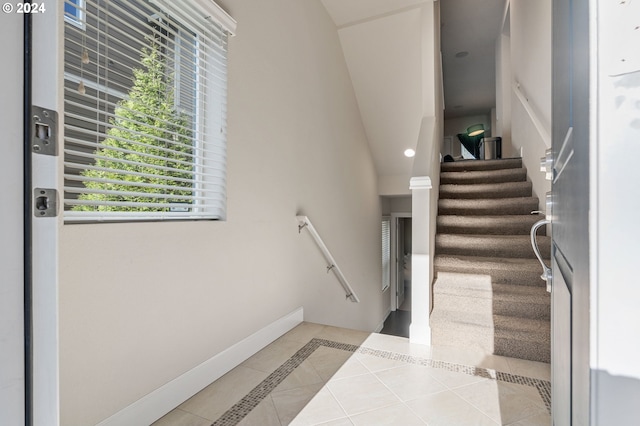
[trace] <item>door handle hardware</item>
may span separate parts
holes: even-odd
[[[33,153],[44,155],[57,156],[58,154],[57,131],[58,115],[56,111],[43,108],[36,106],[32,106],[31,111],[33,124],[31,145]]]
[[[537,231],[540,227],[551,223],[551,221],[547,219],[542,219],[534,224],[531,229],[530,235],[531,237],[531,242],[534,252],[542,267],[543,271],[541,278],[546,281],[546,286],[547,292],[551,292],[552,271],[551,268],[546,265],[543,260],[537,243],[536,236]]]
[[[553,180],[553,153],[552,149],[547,149],[545,152],[545,157],[542,157],[540,161],[540,171],[545,172],[545,176],[546,180]]]

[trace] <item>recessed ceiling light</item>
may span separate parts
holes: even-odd
[[[415,156],[415,151],[412,149],[406,149],[404,152],[404,154],[405,156],[410,158]]]
[[[459,51],[461,52],[457,52],[455,55],[456,58],[463,58],[469,55],[469,52],[467,51]]]

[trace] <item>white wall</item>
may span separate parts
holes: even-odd
[[[392,197],[390,201],[390,208],[392,213],[411,213],[411,196],[405,197]]]
[[[519,83],[532,107],[540,117],[545,128],[551,129],[551,47],[552,25],[552,0],[540,0],[533,2],[526,0],[510,0],[511,67],[513,80]]]
[[[444,146],[445,137],[449,137],[451,142],[450,154],[455,157],[458,157],[462,155],[462,146],[460,141],[457,137],[457,134],[462,133],[466,133],[468,127],[475,124],[483,124],[486,135],[491,135],[491,116],[488,114],[479,115],[451,118],[444,121],[443,134],[441,152],[445,154],[449,152],[449,147]]]
[[[487,134],[490,134],[491,130],[491,118],[490,114],[483,114],[481,115],[477,115],[446,119],[444,122],[444,136],[454,136],[454,142],[460,143],[456,136],[458,133],[466,133],[468,127],[475,124],[483,124],[484,127]]]
[[[392,13],[386,13],[371,19],[361,19],[342,26],[338,30],[355,91],[362,118],[377,169],[380,195],[393,195],[408,194],[409,172],[412,160],[402,155],[406,148],[415,149],[421,119],[424,113],[423,92],[431,90],[423,83],[430,78],[422,67],[423,50],[426,43],[423,36],[424,23],[423,18],[424,12],[432,5],[426,4],[420,8],[399,9]],[[429,58],[433,64],[433,54]]]
[[[636,165],[640,151],[640,52],[637,47],[640,35],[634,28],[640,15],[640,5],[634,2],[620,3],[597,2],[598,30],[598,43],[590,48],[601,53],[596,61],[592,61],[593,78],[591,95],[595,97],[597,107],[596,122],[592,127],[592,134],[596,141],[591,148],[592,198],[591,260],[592,266],[591,310],[592,356],[591,360],[593,413],[592,424],[636,424],[640,415],[640,367],[638,360],[640,353],[640,342],[637,337],[640,324],[638,273],[638,244],[640,233],[638,225],[640,168]]]
[[[423,111],[421,85],[425,77],[421,71],[421,48],[422,8],[413,8],[369,20],[362,21],[339,28],[338,32],[356,95],[362,119],[377,169],[380,195],[391,195],[408,194],[409,172],[411,160],[403,156],[404,149],[415,147]]]
[[[525,98],[526,106],[511,89],[511,126],[512,152],[517,155],[522,151],[524,165],[528,170],[528,175],[532,182],[534,195],[540,198],[542,206],[544,202],[544,194],[550,190],[549,182],[544,179],[544,175],[538,171],[540,160],[551,143],[550,138],[546,141],[535,126],[536,119],[547,134],[551,134],[551,72],[551,43],[552,27],[551,0],[510,0],[511,65],[512,83],[518,84]]]
[[[6,41],[2,49],[4,63],[0,70],[0,92],[3,100],[0,104],[0,129],[2,129],[2,155],[0,155],[0,182],[2,182],[2,202],[0,208],[0,425],[17,425],[24,424],[24,415],[23,312],[23,258],[22,157],[22,89],[23,79],[22,36],[22,15],[2,13],[0,17],[0,38]]]
[[[519,152],[515,152],[512,146],[511,133],[511,87],[512,83],[511,68],[510,35],[502,33],[498,38],[496,44],[496,124],[492,134],[494,136],[500,136],[502,139],[502,150],[503,158],[507,158],[519,156]],[[510,19],[510,14],[508,14],[506,19]]]
[[[275,0],[264,2],[226,0],[220,4],[238,21],[237,36],[229,41],[228,218],[226,222],[65,225],[61,231],[61,268],[60,319],[62,424],[69,425],[95,424],[299,306],[304,306],[305,320],[372,331],[383,319],[390,300],[380,292],[380,208],[375,171],[335,27],[319,1]],[[326,273],[324,261],[308,234],[298,234],[296,214],[308,215],[362,302],[350,303],[334,276]]]

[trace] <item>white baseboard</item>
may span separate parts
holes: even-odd
[[[302,322],[304,317],[302,307],[268,325],[168,383],[150,393],[127,407],[101,422],[97,426],[124,426],[148,424],[152,423],[220,377]]]

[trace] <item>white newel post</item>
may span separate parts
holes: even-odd
[[[431,192],[432,186],[431,179],[427,176],[410,178],[410,188],[412,192],[412,297],[410,335],[410,341],[414,343],[431,345],[431,331],[429,321],[429,317],[431,302],[431,287],[432,275],[431,271],[432,255],[430,247],[430,221]]]

